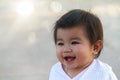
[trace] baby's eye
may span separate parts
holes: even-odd
[[[61,46],[65,44],[63,43],[57,43],[57,45]]]
[[[74,41],[70,44],[76,45],[74,44],[79,44],[79,42],[75,41]]]

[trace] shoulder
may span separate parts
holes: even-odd
[[[117,79],[113,71],[111,66],[97,59],[96,62],[96,66],[98,69],[99,73],[101,73],[101,76],[105,78],[107,80],[117,80]]]
[[[58,62],[52,66],[51,71],[55,71],[61,67],[61,63],[59,62]]]
[[[61,76],[59,75],[61,72],[61,64],[62,63],[58,62],[52,66],[49,77],[49,80],[57,80],[57,77]]]
[[[52,66],[50,73],[50,75],[54,75],[53,76],[61,72],[61,64],[62,63],[58,62]]]
[[[111,66],[110,66],[107,64],[97,59],[96,60],[96,66],[100,68],[99,69],[106,72],[107,71],[111,71],[112,70]]]

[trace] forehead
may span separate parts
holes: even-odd
[[[60,28],[59,29],[58,28],[56,38],[59,39],[57,38],[62,38],[62,37],[66,38],[70,38],[81,37],[83,36],[86,37],[86,32],[83,26],[75,26],[71,28],[64,28],[66,29]]]

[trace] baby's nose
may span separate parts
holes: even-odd
[[[71,47],[69,46],[71,45],[65,45],[64,48],[64,53],[68,53],[72,51]]]

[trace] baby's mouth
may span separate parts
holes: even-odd
[[[77,58],[74,56],[68,56],[64,57],[65,61],[69,61],[68,62],[75,60]]]

